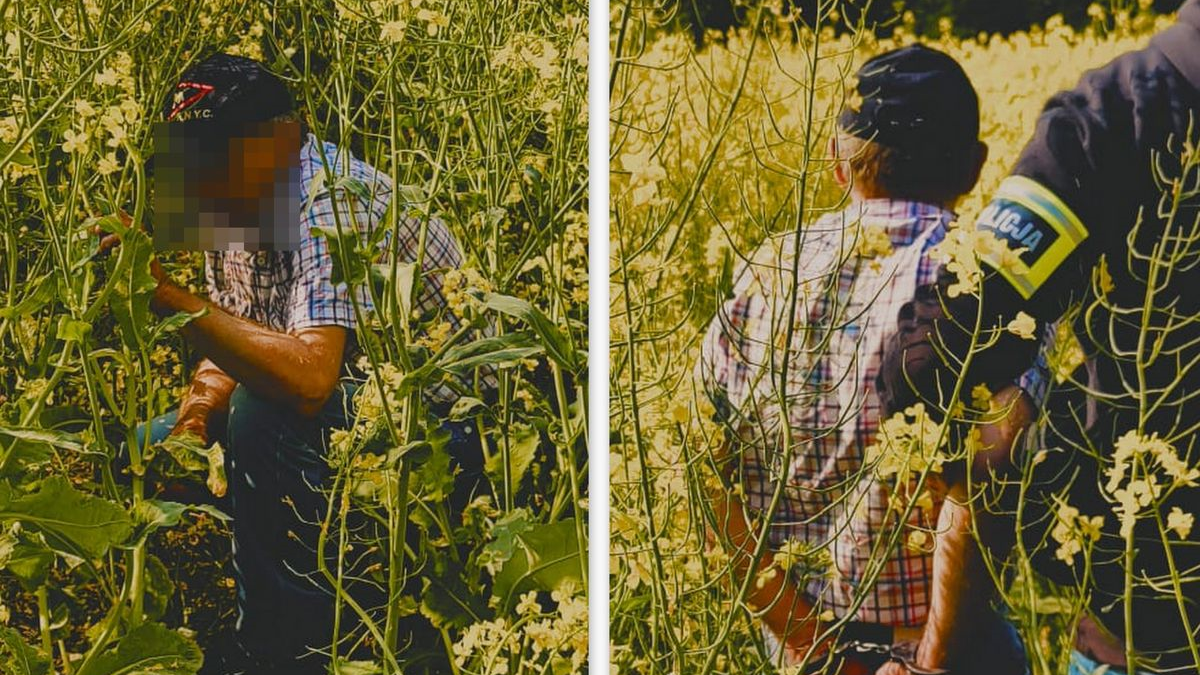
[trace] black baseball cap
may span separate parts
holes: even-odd
[[[854,136],[915,153],[942,153],[971,147],[978,139],[980,127],[978,95],[963,69],[951,56],[918,43],[878,55],[865,63],[858,72],[856,92],[861,99],[861,105],[847,107],[839,118],[839,127]]]
[[[169,122],[205,122],[219,126],[264,122],[293,110],[294,101],[284,82],[261,63],[252,59],[221,53],[217,53],[195,64],[184,72],[163,105],[163,118]]]

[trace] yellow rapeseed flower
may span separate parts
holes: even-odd
[[[1183,512],[1178,506],[1172,508],[1167,517],[1167,530],[1172,531],[1181,539],[1187,539],[1194,524],[1194,517],[1192,514]]]
[[[1023,339],[1031,340],[1035,339],[1035,333],[1037,326],[1036,320],[1031,316],[1023,311],[1020,311],[1014,319],[1009,322],[1006,328],[1007,331]]]

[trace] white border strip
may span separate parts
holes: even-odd
[[[589,578],[589,672],[598,675],[609,672],[609,420],[609,166],[609,0],[592,0],[589,4],[589,247],[588,409],[589,431],[588,486]]]

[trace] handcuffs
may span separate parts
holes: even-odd
[[[889,662],[900,663],[911,675],[949,675],[951,671],[940,668],[928,668],[918,665],[916,661],[917,643],[908,641],[891,644],[853,640],[839,642],[833,651],[836,656],[843,659],[851,658],[874,670]]]
[[[939,668],[928,668],[918,665],[916,657],[918,642],[910,641],[894,642],[894,628],[884,625],[852,621],[845,624],[829,656],[840,661],[853,660],[874,672],[885,663],[892,662],[900,663],[911,675],[950,675],[950,670]],[[828,665],[828,657],[808,667],[807,672],[812,675],[825,672]]]

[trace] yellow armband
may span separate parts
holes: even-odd
[[[1029,299],[1090,233],[1069,207],[1050,190],[1033,180],[1022,176],[1011,176],[1003,181],[989,204],[980,215],[975,228],[988,230],[1019,252],[1022,265],[1004,265],[992,255],[984,256],[983,260],[998,271],[1025,299]]]

